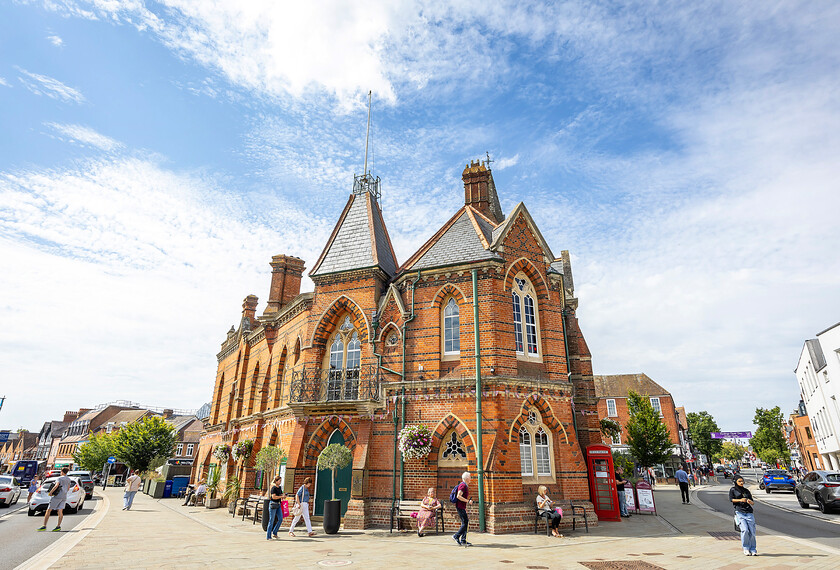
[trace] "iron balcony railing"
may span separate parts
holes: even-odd
[[[362,367],[346,369],[303,369],[292,372],[290,403],[309,403],[367,401],[378,401],[380,397],[380,380],[376,365],[367,365]]]

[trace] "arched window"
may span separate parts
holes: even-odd
[[[458,304],[452,296],[444,305],[443,316],[443,335],[444,355],[456,355],[460,354],[460,323],[459,308]]]
[[[520,273],[515,276],[512,296],[513,312],[514,340],[515,350],[518,356],[527,359],[540,359],[539,315],[536,294],[530,281],[524,273]]]
[[[549,429],[543,422],[539,412],[535,409],[530,409],[527,413],[527,421],[522,424],[519,431],[521,473],[525,483],[544,483],[555,482],[554,469],[554,459],[552,453],[552,435]]]
[[[216,397],[215,405],[213,413],[212,424],[216,424],[219,423],[221,401],[225,383],[224,378],[224,374],[222,374],[218,390]]]
[[[328,353],[328,367],[327,400],[358,400],[359,371],[361,358],[361,344],[358,333],[354,328],[348,315],[346,316],[342,324],[334,334]]]
[[[533,476],[532,448],[531,441],[531,436],[524,426],[520,430],[519,436],[521,465],[521,472],[523,476]]]

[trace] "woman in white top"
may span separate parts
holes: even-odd
[[[546,486],[542,485],[538,487],[538,495],[536,499],[537,508],[540,515],[546,518],[546,523],[550,526],[553,536],[558,537],[562,537],[562,536],[557,529],[561,521],[561,517],[560,513],[556,512],[554,508],[553,502],[547,495],[547,490]]]

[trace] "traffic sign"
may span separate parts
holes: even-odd
[[[108,457],[107,461],[109,464],[113,464],[116,462],[116,458],[113,456],[109,456],[111,457]]]
[[[752,433],[748,431],[744,432],[711,432],[711,439],[748,439],[752,437]]]
[[[0,432],[0,442],[4,442],[8,441],[8,438],[10,434],[10,432]]]

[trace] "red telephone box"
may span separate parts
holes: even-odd
[[[592,445],[586,448],[587,456],[587,463],[591,500],[599,520],[621,520],[612,455],[610,447],[602,445]]]

